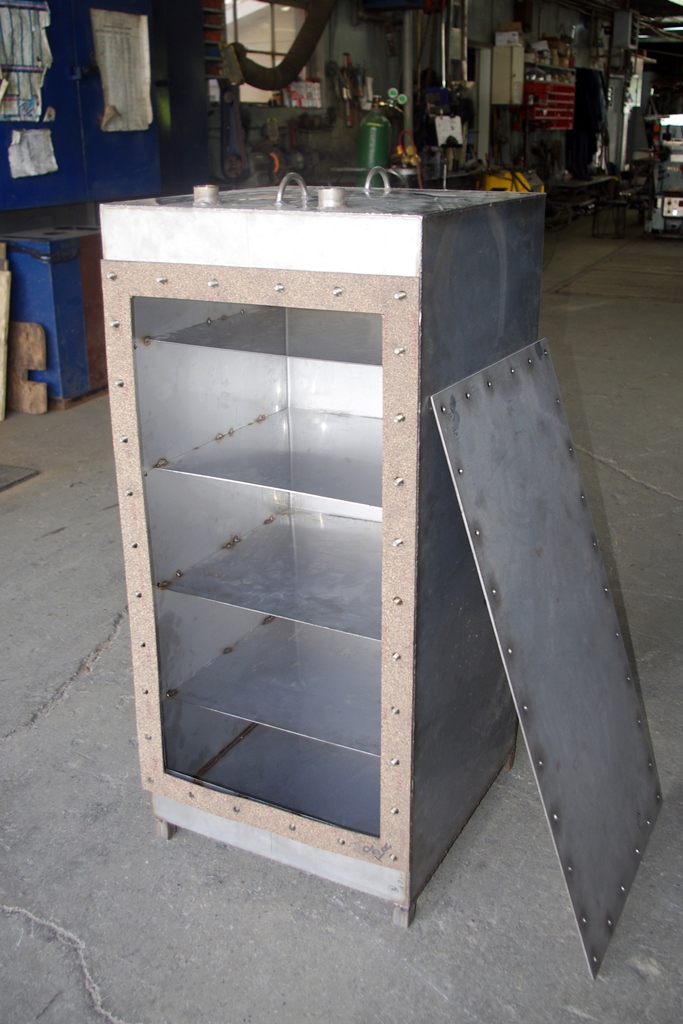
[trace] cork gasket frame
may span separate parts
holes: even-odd
[[[410,902],[409,860],[411,836],[411,793],[414,695],[420,327],[419,280],[414,278],[105,261],[102,266],[111,410],[130,622],[137,721],[142,785],[154,795],[335,854],[387,868],[386,899],[403,905]],[[376,839],[240,797],[236,798],[164,773],[154,601],[136,405],[132,303],[134,297],[198,300],[339,311],[377,313],[382,316],[383,439],[381,784],[380,837]]]

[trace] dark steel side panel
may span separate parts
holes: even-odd
[[[418,561],[413,803],[412,808],[411,897],[419,894],[499,771],[515,739],[516,716],[430,403],[431,395],[538,339],[545,200],[540,195],[521,195],[496,204],[425,218],[423,237],[423,313],[421,350]]]

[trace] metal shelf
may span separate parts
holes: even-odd
[[[556,65],[537,62],[524,62],[525,70],[530,68],[533,69],[547,70],[562,74],[570,73],[576,75],[576,67],[567,67]]]
[[[180,701],[251,722],[370,754],[380,755],[380,641],[281,619],[261,623],[186,682],[166,695],[165,701]]]
[[[342,516],[286,509],[249,533],[229,548],[217,551],[168,581],[159,581],[158,585],[171,590],[349,633],[379,639],[381,627],[381,524]]]
[[[232,739],[227,733],[224,747],[217,745],[215,753],[199,776],[187,771],[186,755],[176,755],[167,737],[168,770],[189,779],[198,779],[206,786],[246,797],[367,835],[378,836],[380,820],[380,757],[328,744],[245,722],[243,731]],[[188,736],[202,731],[200,726],[196,731],[189,729]]]
[[[225,303],[219,307],[220,313],[191,325],[159,334],[154,340],[187,345],[308,358],[365,364],[381,365],[381,317],[376,314],[243,305]],[[188,307],[189,303],[176,300],[178,305]],[[206,305],[195,302],[195,306]]]
[[[379,508],[381,502],[382,421],[376,418],[330,414],[308,410],[284,409],[265,418],[264,422],[253,422],[229,435],[210,442],[173,460],[163,471],[205,476],[345,500]]]

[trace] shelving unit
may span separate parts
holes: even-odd
[[[203,303],[186,303],[182,315],[198,322],[157,336],[146,335],[135,351],[146,500],[150,513],[150,554],[156,588],[165,758],[169,772],[222,791],[237,794],[372,835],[379,835],[382,390],[380,317],[246,305],[220,307],[215,317],[203,317]],[[167,672],[180,621],[200,615],[208,602],[218,605],[219,630],[195,649],[191,664],[181,674]],[[145,299],[134,299],[134,316],[153,326],[155,313]]]
[[[222,69],[222,58],[220,48],[221,42],[225,42],[225,17],[224,0],[202,0],[205,72],[207,78],[221,77]]]

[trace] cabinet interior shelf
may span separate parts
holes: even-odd
[[[201,475],[287,490],[301,494],[312,494],[374,506],[379,511],[381,500],[382,421],[378,418],[326,413],[312,410],[287,408],[277,411],[260,421],[255,420],[229,434],[216,437],[168,462],[163,471]]]
[[[378,757],[242,721],[242,731],[208,761],[206,770],[193,774],[174,768],[173,760],[167,765],[171,773],[214,789],[251,799],[371,836],[379,836],[380,814],[379,810],[380,762]]]
[[[379,639],[381,627],[381,527],[379,523],[293,509],[286,509],[229,546],[213,553],[169,580],[158,581],[162,588],[348,633]]]
[[[183,684],[167,693],[165,700],[181,701],[251,722],[377,756],[380,751],[380,641],[333,632],[305,624],[267,617]]]

